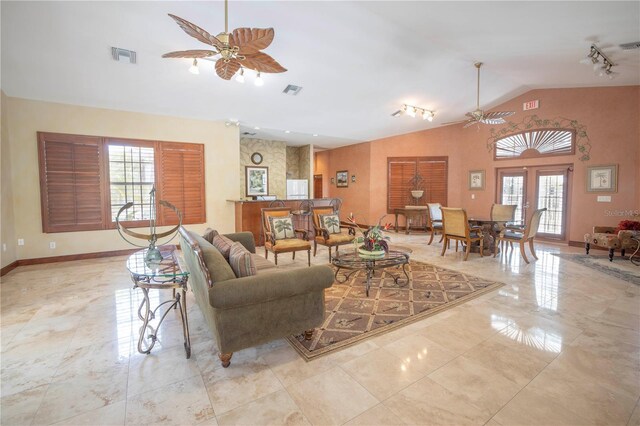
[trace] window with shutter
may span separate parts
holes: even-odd
[[[38,132],[38,138],[43,232],[47,233],[109,229],[115,228],[115,218],[120,208],[129,201],[135,204],[125,212],[127,226],[146,226],[150,217],[151,208],[149,192],[155,183],[157,200],[165,200],[175,205],[183,214],[183,224],[205,223],[206,209],[204,186],[204,145],[200,144],[146,141]],[[174,212],[159,205],[157,224],[161,226],[178,223]]]
[[[188,224],[204,223],[206,219],[205,192],[204,183],[204,146],[199,144],[175,143],[162,143],[158,151],[160,168],[160,180],[159,191],[161,199],[169,202],[177,207],[182,214],[183,223]],[[164,225],[177,224],[177,218],[174,212],[168,208],[160,207],[159,218]]]
[[[393,213],[394,209],[402,208],[415,202],[411,195],[411,190],[418,189],[424,190],[423,196],[420,200],[420,204],[433,203],[440,203],[447,206],[448,161],[448,157],[388,157],[388,213]]]
[[[104,161],[103,148],[100,138],[85,136],[73,136],[38,132],[38,140],[41,194],[41,203],[43,232],[55,232],[78,231],[104,229],[104,196],[103,192],[104,176]]]

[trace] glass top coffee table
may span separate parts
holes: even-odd
[[[335,274],[335,280],[339,283],[345,283],[355,273],[360,270],[366,271],[366,296],[368,297],[374,271],[394,267],[401,267],[406,279],[403,284],[407,285],[410,279],[405,267],[409,262],[409,251],[390,250],[380,256],[366,256],[354,251],[349,251],[345,253],[341,253],[332,258],[331,263],[337,268]],[[385,271],[393,277],[395,283],[399,285],[400,274],[395,274]],[[352,271],[340,277],[338,275],[341,269],[351,270]]]

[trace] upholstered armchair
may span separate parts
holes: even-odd
[[[509,242],[510,248],[514,242],[519,243],[520,249],[520,253],[525,263],[530,264],[525,252],[525,243],[528,242],[531,254],[537,260],[538,258],[535,252],[534,245],[534,239],[539,227],[542,215],[547,209],[543,208],[541,209],[535,210],[526,227],[522,229],[504,228],[497,237],[495,241],[494,258],[498,253],[498,245],[502,242]]]
[[[293,219],[290,207],[272,207],[261,209],[263,232],[265,236],[265,259],[268,259],[268,252],[271,251],[274,255],[275,263],[277,266],[278,254],[282,253],[291,252],[294,260],[296,251],[307,251],[308,255],[308,264],[310,267],[310,255],[311,245],[307,238],[307,231],[302,229],[295,229],[293,225]]]
[[[595,226],[592,233],[588,233],[584,235],[585,247],[586,254],[588,255],[592,244],[594,245],[608,250],[609,254],[609,260],[613,261],[615,250],[620,250],[621,257],[625,257],[626,250],[636,250],[638,247],[637,239],[640,238],[640,231],[626,230],[622,230],[616,233],[615,234],[616,228],[614,227]]]
[[[313,207],[311,209],[313,220],[314,234],[314,257],[316,256],[318,244],[328,247],[329,255],[329,262],[332,258],[332,248],[335,247],[337,253],[340,245],[350,244],[355,239],[355,231],[353,227],[349,226],[344,226],[340,224],[339,216],[339,212],[334,212],[334,206],[330,205],[331,206]]]
[[[456,250],[459,241],[465,242],[466,246],[464,261],[468,259],[471,247],[471,243],[476,242],[480,242],[479,246],[481,258],[483,255],[483,235],[481,226],[470,226],[468,220],[467,215],[465,210],[461,208],[450,208],[442,207],[443,231],[443,236],[444,240],[441,255],[443,257],[451,239],[456,239]]]

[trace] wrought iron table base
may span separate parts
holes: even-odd
[[[359,271],[364,269],[367,275],[366,282],[366,296],[369,297],[369,292],[371,285],[371,281],[373,277],[376,270],[383,270],[390,275],[393,279],[396,286],[403,287],[408,284],[410,279],[408,274],[406,270],[406,262],[402,265],[402,270],[406,278],[405,282],[401,286],[397,280],[401,279],[401,274],[394,274],[386,269],[390,267],[382,268],[375,268],[375,265],[368,265],[363,268],[355,269],[348,273],[347,274],[343,273],[344,279],[341,280],[338,276],[340,269],[349,269],[342,266],[338,266],[334,276],[337,283],[343,283],[348,281],[353,274]],[[397,265],[398,269],[400,265]]]

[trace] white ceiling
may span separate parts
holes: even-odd
[[[15,2],[1,1],[2,22],[2,89],[10,96],[108,108],[214,120],[239,119],[242,131],[256,132],[255,137],[284,140],[296,144],[314,143],[327,148],[440,126],[444,122],[461,119],[465,112],[475,109],[475,61],[483,61],[481,93],[481,106],[488,108],[534,88],[640,85],[640,50],[621,51],[619,43],[640,41],[640,2],[586,1],[521,2],[275,1],[231,1],[229,7],[229,27],[275,27],[275,41],[265,50],[290,71],[282,74],[267,74],[263,88],[254,86],[250,75],[244,85],[216,77],[212,63],[203,61],[200,75],[188,74],[189,59],[161,59],[163,52],[206,47],[185,34],[166,14],[176,14],[215,34],[223,30],[223,2],[93,2]],[[617,65],[618,77],[612,81],[595,76],[590,67],[577,62],[588,53],[591,41],[596,41]],[[403,102],[437,111],[434,122],[390,116]],[[110,58],[111,45],[137,51],[138,65],[119,63]],[[280,93],[288,83],[304,87],[297,97]]]

